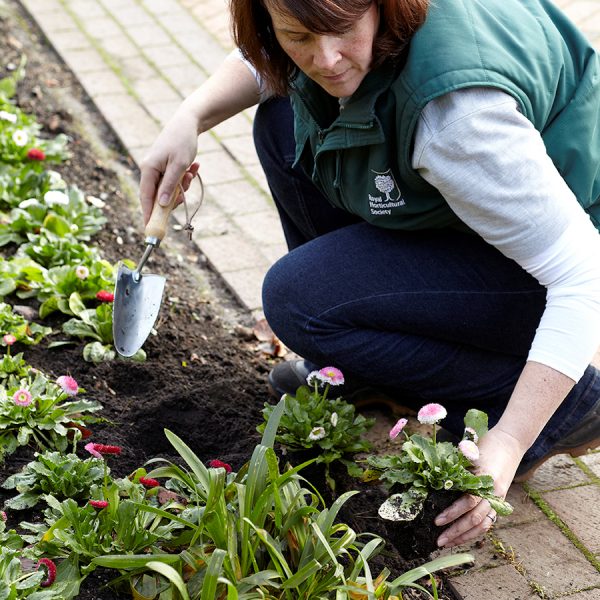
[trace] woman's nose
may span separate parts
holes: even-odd
[[[313,61],[317,68],[325,70],[332,70],[339,61],[341,57],[341,54],[339,46],[339,39],[331,36],[320,36],[315,51]]]

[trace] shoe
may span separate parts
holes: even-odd
[[[331,391],[332,398],[340,396],[360,409],[385,406],[395,414],[403,416],[417,414],[414,410],[403,405],[394,398],[395,394],[382,388],[378,388],[361,381],[346,378],[345,383]],[[279,399],[284,394],[294,395],[299,387],[307,384],[306,377],[312,372],[320,368],[307,360],[292,360],[282,362],[275,366],[268,375],[268,382],[271,394]]]
[[[543,456],[532,461],[526,462],[522,462],[517,470],[514,480],[517,483],[526,481],[533,475],[534,471],[550,458],[558,454],[568,454],[574,457],[582,456],[589,450],[596,448],[600,445],[600,399],[596,404],[575,428],[574,428]]]

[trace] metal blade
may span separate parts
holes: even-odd
[[[166,280],[161,276],[153,274],[143,274],[136,283],[133,276],[134,271],[121,264],[118,270],[114,296],[113,315],[113,334],[115,348],[120,355],[127,357],[132,356],[141,348],[151,331],[158,315]]]

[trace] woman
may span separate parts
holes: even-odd
[[[497,494],[504,497],[515,476],[525,479],[547,458],[559,452],[583,453],[600,442],[600,375],[590,363],[600,343],[600,121],[600,69],[598,55],[552,2],[527,0],[454,0],[429,3],[425,0],[231,0],[234,34],[242,55],[231,55],[220,70],[185,102],[159,136],[142,168],[141,197],[146,220],[156,195],[164,203],[184,172],[184,189],[195,172],[196,135],[260,100],[255,121],[255,139],[291,252],[272,267],[264,281],[264,312],[277,335],[307,361],[282,367],[271,375],[271,383],[281,391],[315,365],[333,364],[359,380],[387,388],[415,402],[440,401],[450,410],[444,425],[460,435],[463,413],[472,406],[487,411],[493,426],[480,443],[479,471],[493,475]],[[452,524],[438,539],[439,546],[454,546],[482,535],[496,519],[487,501],[464,495],[435,520],[438,525]]]

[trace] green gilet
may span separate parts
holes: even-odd
[[[370,72],[340,112],[336,100],[301,73],[293,83],[292,101],[295,116],[296,159],[332,204],[358,215],[377,226],[402,229],[460,226],[458,219],[436,189],[429,185],[411,166],[412,142],[418,118],[425,105],[434,98],[461,88],[488,86],[504,90],[516,99],[521,111],[539,132],[556,167],[596,226],[600,230],[600,62],[598,54],[577,29],[550,0],[432,0],[426,20],[412,38],[405,62],[399,67],[385,65]]]

